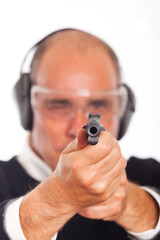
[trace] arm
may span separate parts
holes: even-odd
[[[5,211],[6,205],[8,204],[9,200],[7,200],[0,203],[0,235],[3,240],[9,240],[8,235],[6,233],[4,225],[4,218],[3,218]]]
[[[132,236],[138,237],[137,238],[142,240],[151,239],[159,239],[160,235],[160,214],[159,217],[156,227],[155,225],[155,228],[147,230],[148,231],[142,232],[137,232],[139,233],[128,231],[131,235]],[[158,205],[160,209],[160,201],[159,190],[154,188],[155,189],[148,187],[143,187],[143,189],[151,195]],[[159,208],[158,211],[160,210]]]
[[[125,207],[120,216],[116,221],[119,224],[126,229],[135,232],[142,232],[146,231],[150,229],[154,229],[158,221],[159,217],[159,207],[155,199],[147,192],[134,183],[128,182],[127,192],[126,201]]]

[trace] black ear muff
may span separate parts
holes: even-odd
[[[118,139],[119,140],[123,137],[127,130],[132,116],[135,111],[135,96],[132,90],[131,89],[130,87],[125,84],[122,85],[126,88],[128,95],[128,100],[127,104],[126,109],[123,116],[120,121],[120,126],[119,130]]]
[[[22,73],[19,80],[17,82],[13,89],[14,93],[18,106],[20,117],[21,123],[24,129],[27,130],[32,130],[33,115],[30,100],[30,93],[32,82],[31,84],[30,74],[28,73]]]

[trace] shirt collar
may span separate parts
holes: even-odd
[[[24,169],[28,174],[30,176],[36,180],[40,182],[44,180],[52,173],[52,169],[40,158],[39,158],[31,148],[30,144],[29,143],[29,135],[26,140],[22,149],[22,151],[18,157],[18,161],[22,166]]]

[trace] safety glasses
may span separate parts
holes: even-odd
[[[123,85],[116,89],[111,91],[106,91],[102,90],[94,91],[86,89],[72,90],[62,90],[56,89],[52,90],[38,85],[33,85],[31,89],[31,104],[33,109],[43,116],[55,120],[62,120],[68,121],[73,118],[77,111],[82,111],[87,118],[89,113],[99,113],[101,116],[101,120],[104,121],[110,120],[116,117],[122,117],[126,108],[128,95],[126,89]]]

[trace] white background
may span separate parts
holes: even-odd
[[[46,0],[42,1],[38,0],[6,0],[0,2],[0,159],[6,160],[21,150],[26,134],[20,125],[16,106],[12,96],[12,88],[19,76],[20,66],[25,54],[34,43],[47,34],[60,28],[70,27],[79,28],[90,32],[100,37],[111,45],[117,53],[120,60],[123,71],[123,79],[132,88],[136,95],[137,103],[136,112],[133,118],[129,129],[126,135],[120,142],[123,154],[127,158],[131,155],[146,157],[152,156],[160,161],[160,68],[160,0],[56,0]]]

